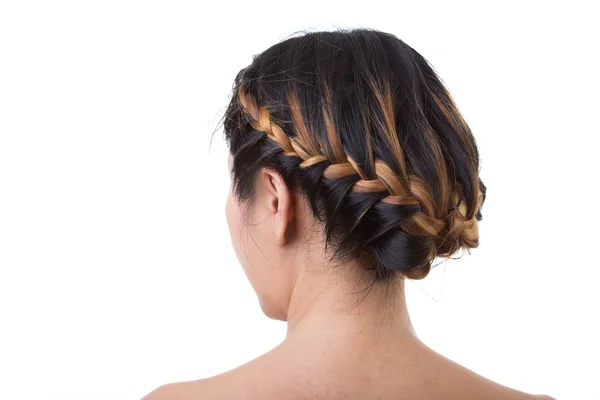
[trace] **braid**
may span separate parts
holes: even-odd
[[[365,173],[355,161],[345,153],[338,139],[336,144],[341,148],[335,148],[336,158],[342,162],[332,163],[325,155],[308,150],[308,146],[304,143],[300,137],[289,137],[280,126],[273,122],[270,114],[266,107],[259,106],[252,95],[244,92],[243,85],[240,85],[238,94],[240,103],[245,113],[251,116],[250,124],[255,130],[265,132],[266,136],[280,146],[285,156],[298,157],[303,160],[299,165],[300,168],[306,168],[322,162],[329,162],[328,166],[323,170],[323,178],[328,179],[342,179],[356,174],[361,178],[356,180],[350,190],[354,192],[365,193],[388,193],[379,200],[384,203],[396,205],[410,205],[419,207],[420,212],[414,213],[408,220],[400,222],[402,229],[408,234],[415,236],[433,236],[439,243],[440,248],[435,254],[443,256],[456,251],[455,247],[443,246],[449,236],[460,234],[468,247],[477,247],[477,238],[478,234],[476,221],[466,219],[466,205],[457,200],[455,205],[445,216],[435,217],[435,203],[430,191],[424,181],[416,175],[410,175],[406,177],[409,184],[409,191],[405,190],[400,179],[384,161],[380,159],[375,160],[376,179],[368,179]]]
[[[392,280],[399,275],[417,279],[425,277],[436,257],[451,257],[459,248],[467,251],[479,245],[478,224],[486,189],[479,177],[479,155],[474,137],[445,86],[427,60],[405,43],[392,35],[366,30],[353,30],[349,32],[321,32],[288,39],[254,57],[252,63],[238,72],[225,118],[225,134],[232,157],[232,188],[239,200],[252,200],[257,175],[262,168],[273,168],[279,172],[289,188],[306,199],[316,221],[322,222],[325,250],[334,250],[330,261],[357,260],[364,268],[375,269],[375,280]]]

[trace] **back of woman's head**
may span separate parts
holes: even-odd
[[[255,57],[250,65],[239,72],[234,83],[233,96],[226,112],[224,126],[232,157],[233,190],[239,200],[251,204],[255,179],[262,167],[279,171],[289,189],[306,199],[317,222],[323,224],[327,246],[333,260],[356,259],[366,269],[373,269],[376,279],[391,279],[400,275],[415,279],[426,276],[435,257],[449,257],[461,248],[467,250],[478,246],[478,225],[485,196],[485,187],[479,178],[479,155],[474,138],[447,90],[425,58],[395,36],[374,30],[357,29],[329,32],[314,32],[290,38],[271,47]]]

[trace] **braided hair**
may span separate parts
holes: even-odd
[[[449,257],[462,248],[468,251],[479,245],[478,228],[486,188],[479,176],[479,154],[472,134],[450,95],[429,63],[416,51],[393,35],[370,29],[356,29],[330,32],[314,32],[280,42],[254,57],[253,62],[237,74],[230,103],[225,114],[225,133],[233,159],[232,173],[235,193],[240,200],[251,200],[256,173],[262,168],[269,167],[280,172],[287,185],[306,198],[316,219],[322,222],[332,259],[358,258],[364,268],[374,270],[376,280],[393,279],[401,275],[413,279],[426,277],[436,257]]]

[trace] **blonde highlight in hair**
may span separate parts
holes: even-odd
[[[269,166],[279,170],[288,184],[307,197],[316,218],[324,222],[327,240],[335,249],[333,257],[351,257],[371,263],[364,268],[375,270],[376,279],[392,279],[399,274],[412,279],[421,279],[427,275],[435,257],[449,257],[461,249],[468,251],[479,246],[478,222],[485,197],[485,187],[478,176],[479,160],[474,139],[448,92],[425,59],[395,36],[377,31],[360,29],[351,31],[319,32],[289,39],[266,50],[236,76],[233,96],[226,115],[226,133],[233,159],[234,185],[239,198],[250,198],[252,177],[260,168]]]

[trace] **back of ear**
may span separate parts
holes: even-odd
[[[278,246],[283,247],[286,243],[286,237],[295,213],[293,200],[289,189],[280,173],[271,169],[263,168],[260,175],[260,186],[264,194],[262,197],[268,208],[270,214],[273,218],[273,225],[274,233]]]

